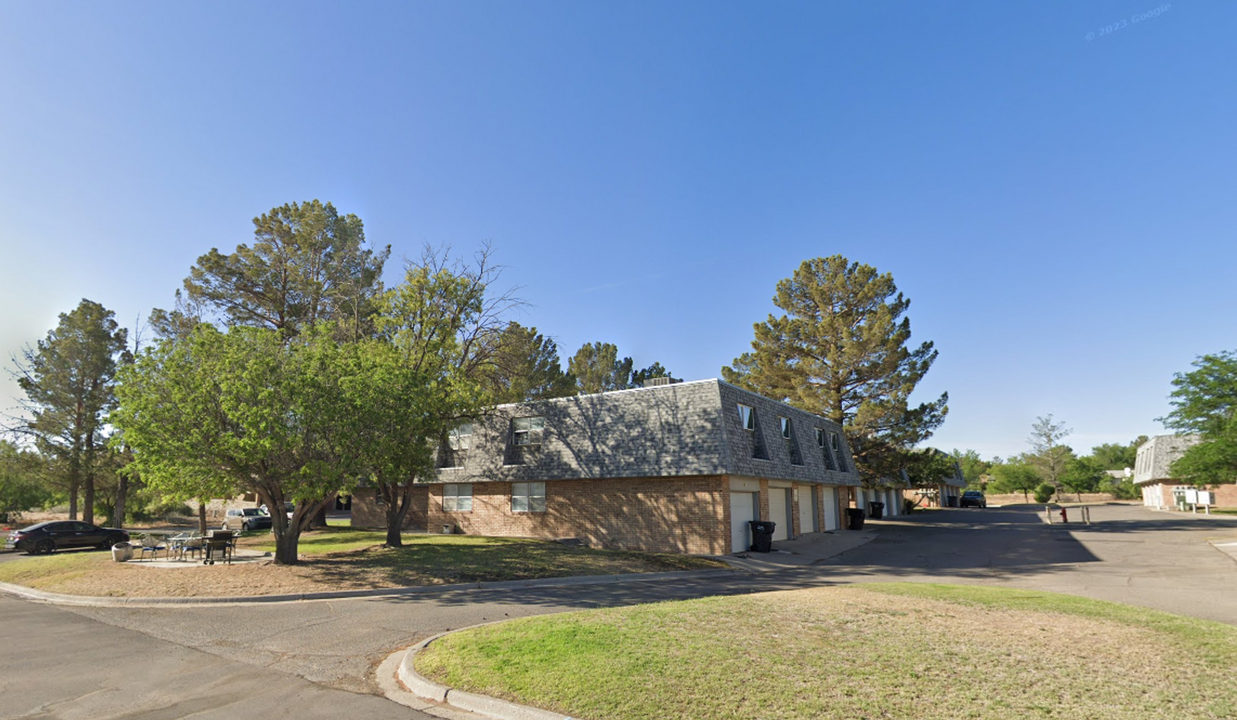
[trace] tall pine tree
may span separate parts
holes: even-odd
[[[909,398],[938,355],[930,341],[909,349],[911,334],[909,319],[904,316],[910,302],[898,291],[890,273],[879,274],[875,268],[835,256],[804,261],[791,278],[778,282],[774,303],[786,313],[757,324],[751,350],[721,370],[725,380],[838,422],[846,428],[860,473],[868,483],[895,476],[908,462],[910,449],[930,436],[947,414],[947,393],[933,401],[910,407]]]

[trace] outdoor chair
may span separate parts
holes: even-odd
[[[148,554],[153,558],[157,558],[158,552],[166,550],[166,545],[160,542],[158,537],[148,534],[142,537],[140,552],[141,554],[139,559],[145,558]]]

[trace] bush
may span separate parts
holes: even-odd
[[[1045,482],[1036,487],[1034,494],[1035,501],[1038,503],[1047,503],[1052,497],[1056,490],[1054,486]]]

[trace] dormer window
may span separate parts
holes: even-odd
[[[791,420],[786,417],[779,417],[779,420],[782,438],[787,440],[791,439]]]
[[[844,472],[847,470],[847,464],[842,454],[839,438],[837,433],[830,433],[830,443],[834,458],[835,458],[840,470]]]
[[[825,446],[825,434],[822,428],[815,428],[815,433],[816,441],[818,446],[823,449]]]
[[[473,424],[465,424],[451,430],[448,434],[448,446],[451,451],[461,451],[470,449],[473,432]]]
[[[746,430],[755,431],[755,421],[753,408],[742,403],[737,405],[742,426]]]
[[[513,444],[520,447],[541,445],[542,440],[542,432],[544,428],[544,417],[525,417],[512,419]]]

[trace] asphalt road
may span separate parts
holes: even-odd
[[[1136,604],[1237,624],[1237,561],[1206,543],[1209,538],[1237,539],[1237,518],[1155,513],[1139,507],[1107,506],[1093,510],[1093,525],[1046,526],[1031,509],[956,510],[917,514],[902,520],[871,523],[880,534],[875,541],[809,568],[719,579],[666,580],[605,585],[513,590],[447,590],[432,596],[186,608],[53,608],[4,599],[0,603],[5,650],[0,660],[0,717],[23,716],[8,706],[66,708],[34,717],[78,717],[67,710],[100,699],[122,707],[122,697],[133,697],[145,707],[191,707],[177,703],[203,703],[206,710],[235,717],[266,717],[280,709],[303,718],[347,708],[344,716],[422,717],[376,696],[372,669],[389,653],[435,633],[488,621],[575,609],[846,583],[895,580],[973,583],[1051,590]],[[185,711],[112,716],[93,712],[90,717],[181,717]],[[72,652],[51,654],[45,649],[48,638]],[[39,688],[11,699],[11,688]],[[203,678],[232,680],[205,687]],[[253,707],[241,703],[251,691],[256,698]],[[7,652],[13,633],[18,653]]]

